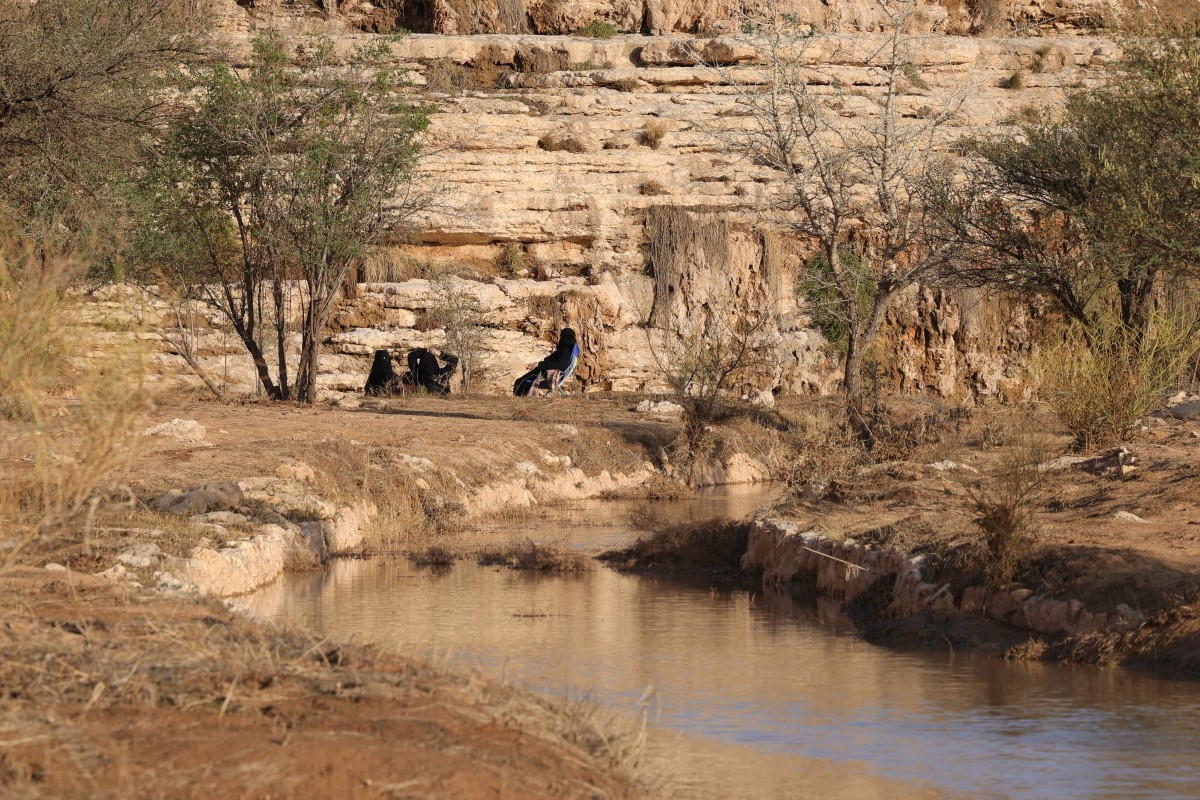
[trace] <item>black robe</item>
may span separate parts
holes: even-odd
[[[418,348],[409,352],[408,359],[409,370],[401,380],[408,386],[424,389],[433,394],[450,395],[449,381],[460,361],[453,354],[443,353],[442,358],[445,362],[444,366],[440,364],[437,357],[426,348]]]
[[[364,390],[364,394],[370,396],[385,396],[398,393],[400,389],[399,379],[394,370],[390,353],[386,350],[375,350],[374,359]]]
[[[550,370],[564,371],[570,366],[573,353],[576,343],[576,335],[574,330],[568,327],[563,329],[560,333],[557,345],[554,351],[540,362],[531,370],[520,377],[514,384],[513,392],[515,396],[527,396],[539,375]]]

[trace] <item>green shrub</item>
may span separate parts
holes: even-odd
[[[813,324],[831,344],[837,353],[845,356],[848,343],[848,330],[846,321],[842,315],[839,294],[827,258],[822,254],[818,254],[809,260],[803,269],[798,289],[808,304],[809,315]],[[858,257],[852,253],[841,253],[841,259],[847,267],[847,272],[856,280],[860,315],[865,316],[869,313],[874,295],[874,280]]]
[[[618,31],[612,24],[604,21],[597,20],[584,27],[573,32],[573,35],[587,38],[606,39],[610,39],[617,35]]]

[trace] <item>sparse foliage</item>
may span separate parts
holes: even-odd
[[[1122,324],[1142,336],[1154,316],[1155,296],[1164,286],[1164,276],[1196,276],[1200,271],[1200,41],[1194,28],[1179,35],[1130,39],[1105,86],[1074,92],[1062,117],[1034,119],[1019,136],[969,143],[979,160],[961,176],[935,184],[928,200],[945,229],[942,235],[955,243],[959,256],[948,275],[961,284],[998,287],[1022,294],[1046,294],[1087,331],[1099,325],[1114,306]]]
[[[458,356],[462,390],[463,394],[469,394],[474,383],[483,377],[482,356],[486,350],[487,332],[484,322],[484,311],[478,299],[470,293],[459,288],[448,275],[440,275],[432,283],[436,298],[427,311],[431,323],[445,330],[445,349]]]
[[[776,171],[783,186],[777,213],[799,239],[815,244],[822,258],[809,263],[820,268],[805,279],[821,283],[823,312],[837,317],[845,332],[844,388],[852,422],[860,417],[864,402],[863,359],[881,329],[887,309],[899,291],[935,273],[949,255],[947,246],[929,237],[919,186],[944,168],[933,148],[936,131],[947,121],[958,98],[950,96],[941,110],[913,120],[902,117],[898,103],[904,78],[913,70],[911,38],[904,32],[920,6],[912,0],[874,0],[889,20],[889,33],[880,48],[866,58],[869,69],[879,76],[878,115],[852,122],[837,113],[849,90],[816,91],[810,78],[814,65],[804,56],[813,41],[809,29],[771,5],[767,17],[744,29],[766,59],[770,79],[765,87],[743,87],[738,99],[752,123],[748,130],[733,139],[733,144]]]
[[[1019,560],[1027,551],[1033,540],[1035,514],[1045,494],[1048,473],[1040,468],[1053,451],[1046,439],[1031,434],[1020,438],[1004,451],[991,474],[975,480],[967,486],[968,496],[977,515],[975,522],[983,536],[986,549],[985,579],[990,587],[1003,588],[1011,584]]]
[[[145,182],[153,210],[141,239],[159,242],[158,261],[175,283],[197,286],[204,300],[224,312],[252,357],[259,377],[270,398],[314,402],[321,331],[349,271],[363,260],[369,248],[384,237],[400,235],[421,201],[413,186],[421,135],[428,124],[429,110],[407,103],[404,72],[392,65],[386,39],[365,45],[348,57],[338,56],[329,40],[290,42],[274,32],[254,39],[251,66],[241,73],[220,65],[199,71],[189,88],[196,101],[183,109]],[[294,385],[289,376],[289,321],[299,305],[300,360]],[[274,375],[265,359],[260,328],[265,318],[273,323],[278,363]]]
[[[112,250],[121,222],[113,189],[136,161],[138,149],[162,121],[167,108],[160,90],[164,75],[199,58],[206,45],[192,29],[198,22],[185,0],[40,0],[28,3],[6,3],[0,22],[0,209],[30,231],[54,229],[59,237],[68,230],[75,241]]]
[[[1046,352],[1043,358],[1043,389],[1048,403],[1074,437],[1076,446],[1083,449],[1119,444],[1134,434],[1148,413],[1164,402],[1169,390],[1178,384],[1185,366],[1200,344],[1200,331],[1195,316],[1177,312],[1173,315],[1155,315],[1146,335],[1142,336],[1112,318],[1095,322],[1086,329],[1078,322],[1071,325],[1060,343]]]
[[[748,312],[743,314],[715,313],[692,326],[672,325],[666,327],[664,347],[655,350],[655,356],[671,391],[672,399],[682,407],[683,437],[687,457],[692,460],[704,452],[710,426],[732,414],[743,394],[751,392],[754,378],[770,371],[774,359],[769,314]]]

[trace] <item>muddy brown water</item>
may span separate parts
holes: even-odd
[[[419,568],[398,557],[337,561],[323,574],[290,575],[244,600],[253,613],[285,624],[302,622],[333,638],[367,641],[419,654],[432,653],[554,696],[586,696],[651,724],[649,756],[672,781],[665,794],[674,797],[790,798],[795,797],[1200,798],[1200,684],[1121,670],[1003,661],[961,654],[898,652],[864,643],[832,605],[801,601],[782,592],[719,591],[702,582],[620,574],[604,567],[580,575],[541,575],[460,563],[448,569]],[[588,503],[520,528],[534,539],[566,537],[579,547],[611,546],[630,540],[636,523],[747,514],[770,498],[743,491],[670,504]]]

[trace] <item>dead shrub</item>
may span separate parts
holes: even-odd
[[[641,132],[641,142],[645,145],[653,149],[659,149],[666,137],[670,129],[666,121],[659,119],[649,119],[644,122]]]
[[[647,537],[640,537],[632,546],[603,553],[599,558],[622,570],[641,571],[701,572],[708,573],[737,574],[741,572],[740,561],[748,546],[750,522],[715,518],[701,522],[672,526],[658,531]]]
[[[998,87],[1007,90],[1020,90],[1026,87],[1025,75],[1023,70],[1018,69],[1013,71],[1010,75],[1000,81]]]
[[[965,489],[976,516],[974,522],[981,531],[986,549],[985,580],[990,587],[1003,588],[1010,585],[1020,560],[1028,551],[1034,536],[1034,516],[1045,495],[1048,473],[1040,468],[1053,451],[1047,438],[1025,434],[1003,453],[990,474],[967,483]]]
[[[851,433],[843,407],[828,405],[794,419],[790,428],[779,436],[790,457],[786,468],[782,470],[783,481],[791,493],[808,500],[823,498],[834,482],[848,478],[867,462],[867,454],[860,441]]]
[[[482,566],[500,566],[512,569],[544,572],[567,573],[589,571],[593,568],[592,559],[580,552],[573,550],[563,541],[540,543],[527,539],[523,541],[510,542],[496,548],[486,549],[479,553],[477,561]]]
[[[453,566],[457,560],[456,554],[441,545],[432,545],[407,553],[407,559],[416,566],[442,568]]]
[[[0,236],[0,466],[0,517],[8,527],[0,541],[0,569],[14,565],[31,544],[44,553],[87,540],[97,508],[106,501],[105,485],[130,461],[132,432],[150,399],[143,384],[145,347],[135,338],[110,346],[101,358],[83,357],[94,345],[79,333],[72,282],[87,270],[83,260],[56,253],[50,243],[43,241],[40,250],[10,234]],[[76,369],[72,362],[86,364]]]
[[[503,275],[513,276],[522,271],[530,270],[533,261],[520,242],[511,241],[504,243],[497,257],[495,265],[498,272]]]
[[[550,152],[564,151],[572,153],[586,153],[590,149],[584,142],[573,136],[559,132],[549,132],[538,139],[538,145],[540,149]]]
[[[1007,28],[1007,0],[968,0],[968,6],[971,17],[970,33],[981,36],[994,36],[998,35]]]
[[[615,89],[622,92],[635,92],[643,85],[642,81],[635,77],[630,76],[621,78],[609,85]]]
[[[656,180],[649,180],[642,183],[640,187],[640,194],[647,196],[660,196],[669,193],[662,183]]]

